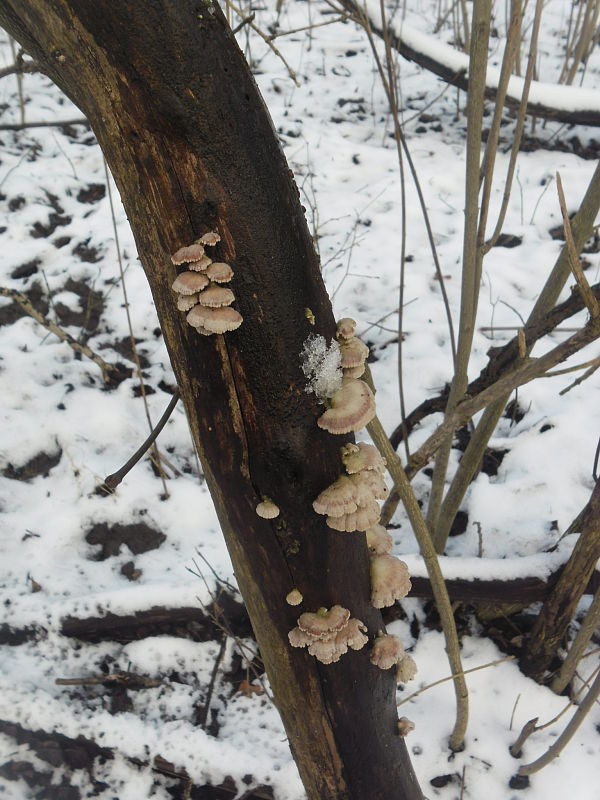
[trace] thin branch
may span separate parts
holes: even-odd
[[[521,766],[518,771],[518,776],[528,776],[539,771],[553,760],[558,757],[581,725],[587,714],[600,695],[600,671],[577,710],[563,732],[549,748],[545,753],[533,762]]]
[[[50,127],[60,127],[74,125],[85,125],[90,127],[89,122],[85,117],[71,119],[51,121],[37,121],[22,123],[4,124],[0,125],[0,131],[17,131],[31,128]]]
[[[397,707],[409,702],[430,689],[443,684],[451,680],[456,676],[450,675],[423,686],[398,702]],[[466,675],[485,669],[496,666],[502,663],[515,660],[516,656],[512,655],[508,655],[499,659],[465,670],[460,674]]]
[[[142,371],[137,349],[130,312],[123,265],[119,240],[109,172],[107,163],[105,158],[103,158],[104,168],[115,241],[120,278],[132,350],[135,362],[138,379],[146,416],[151,435],[153,431],[153,427],[148,405]],[[163,486],[165,500],[170,496],[166,485],[165,475],[160,465],[160,455],[156,445],[152,445],[156,462]]]
[[[579,630],[570,648],[566,658],[561,667],[559,672],[552,681],[551,688],[555,693],[560,694],[572,679],[576,669],[600,621],[600,589],[598,589],[590,606],[583,620]]]
[[[105,383],[112,386],[118,385],[123,380],[131,375],[131,371],[121,366],[108,363],[86,345],[82,344],[53,322],[36,310],[27,296],[15,290],[0,286],[0,295],[9,298],[15,302],[30,316],[46,329],[68,345],[76,352],[93,361],[100,368]]]
[[[101,488],[105,489],[109,492],[113,492],[116,488],[135,465],[151,447],[164,427],[174,410],[180,398],[179,390],[176,390],[172,397],[166,410],[156,426],[137,451],[133,455],[120,469],[106,477],[104,482]]]
[[[560,173],[556,172],[556,177],[557,189],[562,216],[566,243],[569,259],[569,264],[577,283],[579,290],[592,318],[597,320],[600,316],[600,305],[591,291],[590,286],[584,273],[581,265],[573,237],[565,200]]]
[[[455,725],[450,738],[450,747],[454,752],[462,748],[467,727],[469,710],[468,691],[464,677],[460,653],[460,647],[454,618],[447,590],[436,553],[425,521],[415,495],[411,487],[398,456],[392,447],[378,418],[376,416],[368,426],[368,430],[381,455],[386,459],[388,471],[399,491],[428,572],[446,643],[446,649],[453,679],[457,705]]]
[[[247,24],[254,32],[258,34],[272,51],[283,63],[290,77],[297,87],[301,86],[296,73],[288,63],[280,51],[273,43],[270,37],[261,30],[253,21],[246,17],[245,13],[237,6],[230,2],[229,5],[241,19],[246,20]]]

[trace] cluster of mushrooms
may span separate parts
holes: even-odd
[[[380,508],[377,501],[386,498],[388,491],[384,478],[386,463],[374,446],[364,442],[344,444],[340,452],[344,471],[336,481],[321,492],[313,503],[315,512],[326,516],[327,527],[340,532],[365,532],[370,559],[371,601],[375,608],[390,606],[407,595],[411,587],[408,570],[405,563],[391,555],[393,540],[380,523]],[[318,421],[318,425],[332,434],[341,434],[360,430],[372,420],[375,414],[375,401],[369,386],[360,379],[364,372],[368,348],[354,335],[356,324],[353,319],[345,318],[338,322],[336,338],[341,352],[341,364],[344,374],[341,388],[330,397],[327,409]],[[292,647],[306,647],[311,655],[324,664],[336,663],[349,649],[359,650],[368,642],[367,629],[361,620],[352,618],[348,609],[336,604],[330,609],[324,608],[301,614],[296,625],[287,636]],[[401,640],[380,631],[374,642],[370,657],[371,663],[383,670],[395,667],[399,683],[413,679],[417,669],[414,660],[405,653]],[[286,598],[289,605],[299,605],[303,598],[298,589],[293,589]],[[407,720],[400,732],[404,736],[412,726]]]
[[[187,322],[201,334],[207,336],[224,333],[239,328],[243,320],[241,314],[230,306],[236,298],[230,288],[224,285],[230,282],[233,276],[233,270],[228,263],[214,261],[206,255],[205,248],[217,245],[220,240],[218,232],[210,231],[202,236],[191,245],[179,248],[170,258],[175,266],[186,265],[187,271],[180,273],[172,284],[172,288],[177,294],[177,307],[180,311],[187,312]]]

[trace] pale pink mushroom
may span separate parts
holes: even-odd
[[[187,265],[190,270],[202,272],[206,271],[209,266],[213,263],[211,259],[205,255],[197,261],[192,262]]]
[[[217,308],[231,305],[235,299],[233,292],[228,287],[219,286],[215,284],[212,284],[199,294],[199,303],[204,306],[211,308]]]
[[[306,612],[301,615],[298,620],[298,628],[308,634],[315,639],[323,638],[332,632],[336,632],[347,625],[350,615],[350,611],[338,605],[334,605],[331,609],[321,608],[316,612]]]
[[[289,605],[294,606],[301,604],[303,600],[303,596],[300,591],[296,587],[288,593],[286,597],[286,601]]]
[[[342,475],[332,484],[322,491],[313,503],[313,508],[316,513],[335,517],[355,511],[357,507],[356,496],[357,495],[356,488],[347,476]]]
[[[216,283],[226,283],[230,282],[233,276],[233,270],[230,265],[224,262],[213,262],[207,269],[206,273],[210,280]]]
[[[372,664],[383,670],[387,670],[399,662],[404,657],[404,649],[402,643],[397,636],[380,634],[375,640],[370,658]]]
[[[376,447],[365,442],[360,442],[356,444],[349,443],[341,448],[341,458],[347,473],[350,474],[357,473],[366,470],[372,470],[384,474],[387,462],[381,456]]]
[[[212,333],[221,334],[239,328],[243,321],[242,316],[234,309],[228,306],[217,308],[209,308],[201,305],[197,305],[187,314],[187,320],[190,325],[197,328],[201,328]]]
[[[219,234],[213,230],[202,235],[198,241],[202,244],[208,246],[213,246],[220,242],[221,238]]]
[[[179,295],[177,301],[177,309],[181,311],[186,312],[193,308],[198,302],[198,293],[190,295]]]
[[[356,321],[350,318],[343,318],[338,321],[337,326],[337,339],[348,339],[353,338],[356,327]]]
[[[371,600],[374,607],[379,608],[392,606],[396,600],[401,599],[409,593],[411,586],[407,565],[402,561],[388,554],[376,554],[371,559]]]
[[[320,427],[333,434],[341,434],[359,430],[368,424],[373,418],[376,412],[375,399],[368,385],[361,380],[344,378],[340,389],[334,393],[330,400],[330,407],[322,414],[317,423]]]
[[[374,500],[364,506],[359,506],[355,512],[336,517],[328,516],[326,520],[326,525],[334,530],[342,532],[364,531],[378,522],[380,518],[380,511],[379,504]]]
[[[171,260],[174,265],[180,265],[186,263],[198,261],[204,256],[204,248],[202,244],[198,242],[196,242],[191,245],[179,248],[171,257]]]
[[[172,285],[172,290],[181,295],[189,295],[196,294],[207,286],[209,281],[204,274],[188,271],[178,275]]]
[[[367,545],[370,553],[373,554],[383,554],[390,553],[393,547],[393,538],[386,530],[382,524],[376,524],[366,530]]]
[[[412,657],[406,654],[399,662],[397,666],[397,672],[396,677],[398,683],[406,683],[414,678],[418,671],[416,663]]]
[[[256,507],[256,514],[263,519],[273,519],[279,516],[280,510],[274,502],[268,498],[264,498]]]

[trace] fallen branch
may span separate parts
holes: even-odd
[[[466,91],[468,86],[469,56],[446,44],[437,37],[426,34],[411,27],[401,20],[385,32],[391,45],[403,57],[420,65],[446,82]],[[527,108],[527,115],[573,124],[582,124],[596,127],[600,126],[600,107],[597,93],[583,88],[532,81]],[[352,0],[340,0],[341,5],[353,15],[367,14],[371,28],[380,38],[384,37],[377,0],[365,3],[365,10]],[[524,79],[513,75],[509,82],[505,105],[515,109],[520,106],[524,83]],[[488,67],[486,78],[486,98],[495,99],[500,78],[500,69]]]

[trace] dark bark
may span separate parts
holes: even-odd
[[[600,556],[600,481],[598,481],[585,511],[578,541],[552,592],[545,602],[526,643],[521,664],[523,672],[539,681],[543,680],[544,675],[562,642],[582,594],[590,579]]]
[[[285,604],[285,595],[296,585],[305,597],[303,611],[340,603],[368,625],[371,636],[382,626],[381,615],[370,606],[369,570],[365,536],[333,533],[311,509],[312,499],[340,473],[339,439],[320,430],[315,423],[321,409],[306,392],[298,356],[309,333],[333,337],[335,324],[295,185],[256,85],[219,8],[209,0],[129,0],[120,4],[107,0],[2,0],[0,22],[89,118],[117,183],[132,227],[203,467],[282,719],[309,798],[416,800],[421,797],[403,739],[398,736],[393,670],[382,671],[370,665],[367,649],[345,655],[339,663],[323,667],[304,651],[290,648],[287,635],[300,613]],[[218,230],[223,240],[215,252],[236,270],[232,287],[245,322],[237,332],[208,338],[198,336],[176,309],[170,286],[176,274],[168,255],[208,230]],[[260,519],[253,510],[263,494],[273,498],[282,512],[274,522]],[[304,312],[310,307],[317,322],[312,328]]]

